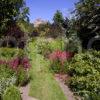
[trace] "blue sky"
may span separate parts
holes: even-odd
[[[43,18],[41,19],[52,21],[53,16],[56,11],[57,10],[61,10],[64,15],[64,16],[68,16],[69,18],[70,13],[68,13],[72,11],[73,8],[74,10],[74,3],[75,3],[79,0],[26,0],[26,4],[30,9],[30,14],[29,18],[30,16],[30,20],[32,23],[35,19],[39,18]]]

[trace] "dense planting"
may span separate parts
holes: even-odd
[[[66,73],[66,68],[67,70],[66,65],[69,59],[70,60],[74,55],[74,53],[70,52],[63,51],[59,50],[52,52],[49,56],[49,58],[51,62],[51,69],[56,73]]]
[[[6,65],[0,65],[0,98],[1,96],[4,92],[5,89],[11,85],[17,84],[16,83],[17,78],[16,73],[13,73],[15,72]]]
[[[73,90],[73,92],[75,92],[75,93],[84,97],[90,98],[92,96],[92,97],[95,97],[95,100],[98,100],[98,99],[96,99],[96,98],[98,98],[97,96],[100,96],[100,52],[97,52],[97,51],[88,51],[89,52],[81,53],[81,54],[77,54],[70,63],[68,66],[68,73],[69,73],[69,75],[71,75],[73,77],[70,79],[69,84],[70,87]],[[93,98],[89,100],[94,100]],[[95,97],[95,95],[98,95]]]
[[[9,48],[1,48],[0,51],[0,98],[4,93],[4,92],[9,86],[14,85],[25,85],[29,80],[29,78],[28,71],[31,65],[30,65],[28,57],[26,55],[24,50]],[[8,99],[10,100],[10,98]]]
[[[10,86],[10,87],[6,89],[3,95],[3,100],[22,100],[20,92],[17,87],[13,86]]]
[[[37,53],[41,54],[45,56],[49,55],[51,53],[56,50],[64,50],[65,48],[65,42],[64,44],[65,40],[63,39],[59,39],[61,38],[56,39],[48,38],[38,38],[40,37],[36,38],[35,42],[34,40],[36,47],[36,49]]]

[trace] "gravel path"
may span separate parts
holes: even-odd
[[[31,97],[27,94],[29,94],[29,85],[27,85],[25,86],[20,88],[21,96],[22,96],[22,100],[38,100],[38,99]]]
[[[76,100],[75,97],[67,85],[64,84],[64,82],[67,76],[65,75],[57,75],[56,73],[55,78],[56,80],[59,84],[62,89],[62,90],[64,93],[67,99],[68,100]],[[77,99],[77,100],[81,100],[78,96]]]

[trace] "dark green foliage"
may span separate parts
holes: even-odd
[[[10,59],[14,57],[18,54],[19,50],[15,48],[11,49],[13,48],[0,48],[0,56],[1,60],[2,58],[6,59]]]
[[[8,87],[5,91],[3,95],[3,100],[22,100],[21,97],[20,91],[19,91],[17,87],[13,86],[9,86],[11,87]]]
[[[46,22],[41,24],[37,27],[34,27],[32,35],[34,36],[38,36],[39,35],[41,37],[47,37],[51,36],[50,32],[51,24],[50,22]]]
[[[17,79],[16,75],[13,70],[9,68],[9,66],[2,64],[4,65],[0,65],[0,96],[3,94],[5,89],[11,85],[14,85],[15,84]]]
[[[24,0],[0,0],[0,31],[0,35],[3,35],[1,33],[4,33],[6,31],[7,27],[8,26],[13,22],[20,19],[26,20],[28,18],[27,13],[28,15],[28,9],[25,5],[25,4]]]
[[[100,4],[100,0],[79,0],[78,4],[77,2],[76,4],[76,8],[75,12],[76,16],[75,23],[73,24],[75,28],[75,32],[76,30],[78,35],[82,41],[83,47],[86,48],[87,48],[88,41],[93,37],[97,35],[98,34],[100,34],[100,17],[99,19],[100,15],[100,6],[97,6],[97,4]]]
[[[17,72],[17,85],[22,86],[26,85],[28,83],[29,79],[28,71],[23,68],[20,66],[19,67],[19,68]]]
[[[0,60],[3,60],[8,61],[14,58],[18,57],[19,58],[23,58],[25,54],[25,53],[22,49],[10,48],[0,48]]]
[[[68,43],[64,44],[66,45],[66,51],[68,51],[78,53],[82,52],[82,47],[80,39],[75,35],[73,35],[68,38]],[[66,38],[66,40],[67,40],[67,39]]]
[[[53,18],[54,23],[58,25],[62,24],[64,22],[64,18],[62,14],[59,10],[57,10]]]
[[[63,28],[64,18],[62,12],[61,13],[58,9],[54,15],[53,20],[54,21],[52,25],[51,26],[51,32],[50,32],[54,38],[58,37],[62,37],[64,34]]]
[[[86,93],[89,97],[91,93],[92,97],[93,95],[94,91],[97,96],[100,92],[100,77],[99,79],[100,75],[100,52],[94,51],[88,51],[88,52],[75,55],[75,56],[71,62],[70,63],[68,67],[68,72],[72,77],[69,82],[69,85],[73,91],[77,94],[82,96],[85,97]]]

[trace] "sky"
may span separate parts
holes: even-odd
[[[29,7],[30,11],[29,14],[30,12],[29,19],[30,17],[30,22],[35,22],[33,21],[39,18],[44,19],[42,20],[52,21],[54,15],[57,10],[60,10],[63,14],[65,16],[70,17],[70,12],[73,11],[74,7],[75,8],[74,4],[79,1],[77,0],[26,0],[26,6]]]

